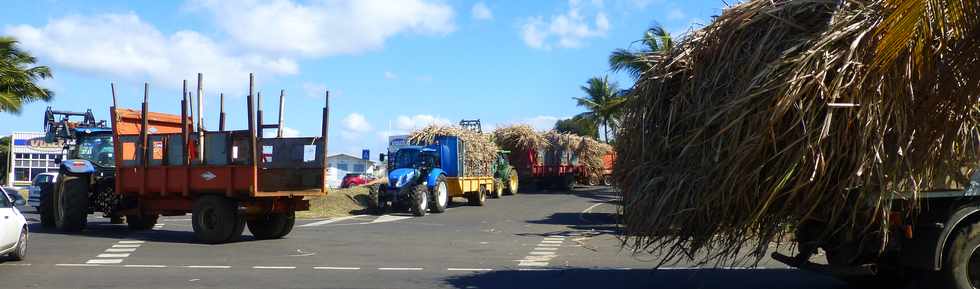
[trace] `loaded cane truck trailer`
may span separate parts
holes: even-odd
[[[269,125],[256,120],[256,105],[254,99],[254,77],[250,75],[247,130],[224,130],[223,103],[220,130],[207,132],[201,125],[201,76],[198,75],[197,122],[192,121],[188,114],[189,94],[185,91],[180,115],[149,112],[148,95],[145,91],[141,110],[124,109],[117,106],[113,90],[113,106],[109,109],[112,120],[112,145],[115,152],[115,185],[107,193],[117,197],[116,209],[144,229],[151,229],[159,215],[170,216],[191,213],[194,235],[201,242],[214,244],[238,240],[246,225],[257,239],[281,238],[291,232],[295,219],[295,211],[308,210],[309,202],[303,198],[327,195],[326,170],[328,104],[323,107],[321,137],[261,137],[260,129],[281,128],[281,123]],[[55,196],[56,218],[68,228],[81,228],[89,210],[89,179],[87,174],[76,173],[69,167],[60,173]]]
[[[533,190],[540,188],[555,186],[561,189],[567,190],[572,188],[579,176],[585,174],[585,170],[584,166],[578,163],[577,159],[572,152],[559,149],[545,149],[529,149],[513,153],[509,155],[510,162],[515,168],[523,185]]]

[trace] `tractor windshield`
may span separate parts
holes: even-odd
[[[424,151],[417,149],[399,149],[396,153],[394,162],[395,168],[416,168],[424,162],[429,166],[438,165],[438,159],[434,152]]]
[[[99,134],[97,135],[90,135],[81,137],[78,141],[77,148],[78,146],[77,158],[87,160],[99,166],[106,167],[114,167],[114,161],[112,135],[110,134]]]

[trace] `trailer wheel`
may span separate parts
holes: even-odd
[[[507,185],[505,189],[505,193],[511,195],[515,195],[518,193],[519,185],[519,178],[516,169],[511,169],[510,175],[509,178]]]
[[[477,192],[472,192],[468,193],[467,197],[469,205],[476,206],[484,206],[486,202],[486,196],[487,198],[488,191],[483,184]]]
[[[246,221],[247,226],[249,230],[256,239],[276,239],[281,238],[288,234],[292,229],[295,222],[295,212],[290,212],[286,213],[272,213],[261,216],[255,219]]]
[[[602,184],[605,186],[612,186],[613,184],[613,180],[611,175],[607,174],[602,176]]]
[[[243,230],[245,220],[244,215],[238,212],[238,205],[237,201],[216,195],[206,195],[198,198],[195,202],[192,212],[192,220],[193,230],[196,238],[204,243],[213,244],[235,241],[240,237]]]
[[[130,230],[147,230],[152,229],[157,222],[160,215],[154,214],[144,214],[142,215],[126,215],[126,221],[127,225]]]
[[[89,195],[89,180],[87,175],[72,175],[64,171],[59,174],[56,188],[53,195],[53,209],[55,226],[60,230],[67,232],[76,232],[81,230],[85,227],[89,206],[88,193]]]
[[[429,203],[428,196],[429,194],[427,188],[423,185],[418,185],[413,187],[411,192],[412,210],[415,216],[421,217],[426,215],[427,213]]]
[[[445,176],[440,175],[437,179],[436,185],[432,188],[431,192],[432,198],[432,205],[431,210],[435,213],[441,213],[445,212],[449,202],[448,191],[447,184],[446,186]]]
[[[947,283],[949,288],[962,289],[967,289],[980,288],[980,249],[980,224],[972,224],[958,229],[956,233],[942,267],[942,275]]]
[[[43,189],[40,193],[40,204],[38,208],[41,223],[42,227],[49,228],[55,227],[54,207],[52,197],[52,189]],[[49,185],[44,187],[50,187]]]
[[[560,183],[558,184],[560,189],[564,191],[570,191],[574,188],[575,182],[576,184],[575,176],[570,174],[565,175],[559,178]]]
[[[501,198],[503,195],[504,188],[504,184],[502,180],[498,179],[494,179],[493,186],[493,192],[492,197],[495,198]]]

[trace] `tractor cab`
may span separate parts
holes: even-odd
[[[427,175],[433,167],[439,167],[440,163],[439,153],[436,149],[431,147],[410,146],[401,148],[395,152],[391,160],[392,168],[389,173],[388,180],[389,178],[391,188],[395,189],[417,184],[417,179],[421,176]]]
[[[105,128],[88,128],[79,130],[76,134],[76,142],[73,149],[69,149],[69,159],[88,160],[92,165],[103,168],[113,168],[115,165],[113,150],[113,138],[111,129]]]

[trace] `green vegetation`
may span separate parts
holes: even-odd
[[[558,132],[575,134],[581,136],[585,136],[598,139],[598,127],[594,122],[579,115],[572,118],[560,120],[556,122],[554,129]]]
[[[634,79],[639,78],[642,73],[652,68],[653,64],[646,59],[652,55],[664,55],[670,51],[674,45],[672,37],[663,27],[658,24],[654,24],[644,33],[644,37],[636,42],[641,42],[644,46],[642,50],[617,49],[612,52],[609,58],[609,65],[612,71],[617,72],[624,71],[630,74]]]
[[[368,204],[368,188],[363,186],[344,189],[331,189],[327,196],[323,197],[318,197],[310,199],[310,210],[296,212],[297,218],[326,218],[339,217],[360,214],[364,213]]]
[[[581,87],[581,90],[586,93],[586,97],[574,97],[578,105],[585,107],[588,111],[577,116],[592,121],[603,128],[603,139],[608,144],[610,140],[609,136],[610,126],[615,126],[618,122],[618,118],[621,114],[625,98],[620,95],[620,91],[617,82],[609,82],[608,75],[601,78],[595,77],[588,80],[586,85]]]
[[[54,96],[53,92],[36,84],[39,80],[52,77],[51,70],[46,66],[34,66],[36,58],[17,47],[17,41],[10,37],[0,37],[0,112],[19,113],[23,104],[38,101],[48,101]]]

